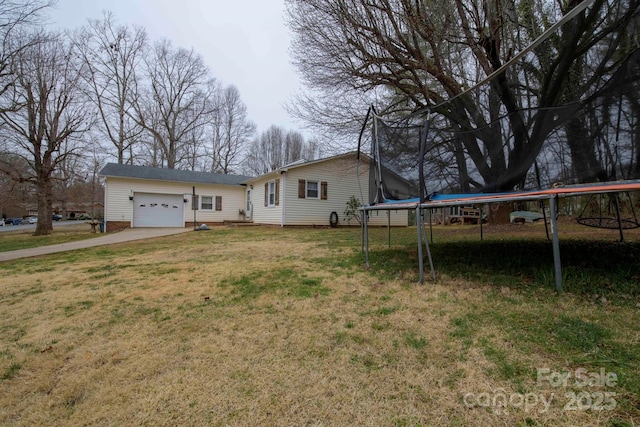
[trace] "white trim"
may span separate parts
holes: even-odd
[[[206,212],[210,212],[215,211],[215,195],[211,195],[207,194],[203,195],[202,194],[198,196],[199,202],[199,210]],[[210,209],[206,208],[208,209],[203,208],[202,203],[202,201],[204,197],[211,198],[211,207]]]
[[[269,180],[267,183],[267,207],[270,208],[275,208],[276,206],[275,202],[276,198],[276,186],[275,179],[273,180]],[[273,193],[272,190],[272,185],[273,187]],[[273,196],[273,201],[272,198],[272,194]]]
[[[305,198],[308,199],[312,199],[317,200],[315,199],[320,199],[321,183],[319,180],[305,180]],[[316,185],[316,196],[310,196],[309,193],[309,184],[311,183],[315,183]]]

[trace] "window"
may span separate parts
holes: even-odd
[[[319,194],[318,189],[318,182],[316,181],[307,181],[306,184],[306,197],[309,198],[318,198]]]
[[[200,196],[200,210],[209,211],[213,210],[214,208],[214,196],[211,196],[204,195]]]
[[[328,198],[328,183],[325,181],[314,181],[298,180],[298,198],[304,199],[305,198],[327,200]]]
[[[270,181],[272,182],[269,182],[268,204],[268,206],[275,206],[275,181]]]
[[[265,183],[265,194],[264,207],[273,207],[279,205],[279,179],[274,180]]]

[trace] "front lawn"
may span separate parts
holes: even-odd
[[[17,250],[64,243],[93,238],[101,236],[101,233],[91,233],[91,226],[86,223],[78,223],[73,225],[67,225],[55,227],[52,234],[43,236],[34,236],[35,227],[26,229],[24,228],[13,230],[3,230],[0,234],[0,252]],[[14,226],[4,226],[9,228]]]
[[[538,225],[522,228],[486,229],[484,242],[478,243],[477,226],[437,227],[432,248],[439,280],[417,285],[415,229],[394,229],[391,248],[387,248],[385,229],[371,229],[372,267],[364,269],[359,229],[216,228],[207,231],[0,263],[0,425],[223,425],[530,426],[635,426],[640,422],[640,382],[637,367],[640,362],[640,288],[637,256],[612,265],[623,254],[638,254],[637,232],[623,245],[607,234],[597,245],[582,235],[566,250],[567,292],[558,296],[545,272],[552,267]],[[590,249],[607,252],[604,263],[593,262],[595,254],[576,255]],[[493,258],[507,251],[501,262]],[[536,251],[525,250],[530,242]]]

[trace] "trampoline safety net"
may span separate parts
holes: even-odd
[[[609,25],[609,31],[590,43],[577,37],[567,46],[575,26],[570,20],[533,47],[521,51],[508,62],[480,82],[469,81],[460,82],[460,88],[471,87],[456,93],[434,92],[426,102],[427,107],[419,107],[414,111],[387,108],[384,114],[372,114],[367,123],[371,138],[367,152],[371,160],[369,191],[369,204],[426,197],[432,193],[494,193],[546,188],[558,185],[640,179],[640,44],[620,32],[638,27],[639,12],[599,6],[599,10],[587,9],[581,13],[600,14],[602,21],[621,20],[620,31]],[[459,76],[479,75],[482,67],[469,56],[468,62],[461,61]],[[570,50],[573,56],[570,61],[566,56]],[[635,24],[629,21],[634,16]]]

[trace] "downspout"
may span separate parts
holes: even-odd
[[[107,206],[108,206],[107,202],[108,198],[108,190],[109,186],[107,184],[108,177],[105,177],[104,185],[104,189],[103,212],[104,233],[108,232],[107,231],[107,227],[108,221],[107,222],[108,215]],[[62,214],[64,215],[68,215],[63,211]]]
[[[286,208],[285,210],[286,204],[286,171],[281,169],[280,173],[281,179],[281,189],[280,187],[281,193],[280,201],[281,215],[281,227],[284,227],[286,223]]]

